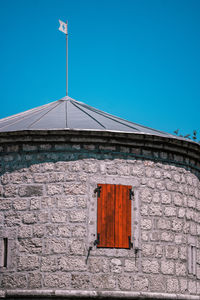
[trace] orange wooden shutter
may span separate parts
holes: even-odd
[[[115,189],[114,185],[106,184],[98,184],[98,187],[102,187],[101,188],[100,194],[98,198],[97,217],[97,234],[99,238],[99,243],[97,247],[114,247],[114,225],[115,211],[114,213],[115,205]]]
[[[130,192],[131,186],[127,186],[117,185],[115,187],[116,191],[115,208],[115,248],[129,248],[129,236],[131,239],[131,207]]]
[[[97,211],[97,236],[99,239],[99,243],[96,247],[106,247],[125,248],[129,248],[129,237],[131,237],[131,207],[130,192],[131,186],[116,185],[104,184],[98,184],[98,187],[100,187],[100,192],[98,196]]]

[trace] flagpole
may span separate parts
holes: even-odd
[[[67,28],[66,39],[66,96],[68,96],[68,30]],[[68,26],[67,22],[66,20],[66,23]]]

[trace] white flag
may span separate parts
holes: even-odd
[[[62,22],[64,21],[59,20],[60,25],[59,30],[64,33],[67,34],[67,23]]]

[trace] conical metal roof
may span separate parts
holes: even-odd
[[[123,119],[112,115],[75,100],[67,96],[54,102],[26,111],[0,120],[0,132],[5,132],[29,130],[58,130],[69,129],[111,131],[127,132],[156,135],[176,138],[175,136],[167,133],[146,127]]]

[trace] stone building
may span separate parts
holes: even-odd
[[[0,120],[0,297],[8,299],[63,299],[72,298],[177,299],[200,299],[200,145],[194,142],[129,122],[96,109],[67,97],[60,100],[29,111]]]

